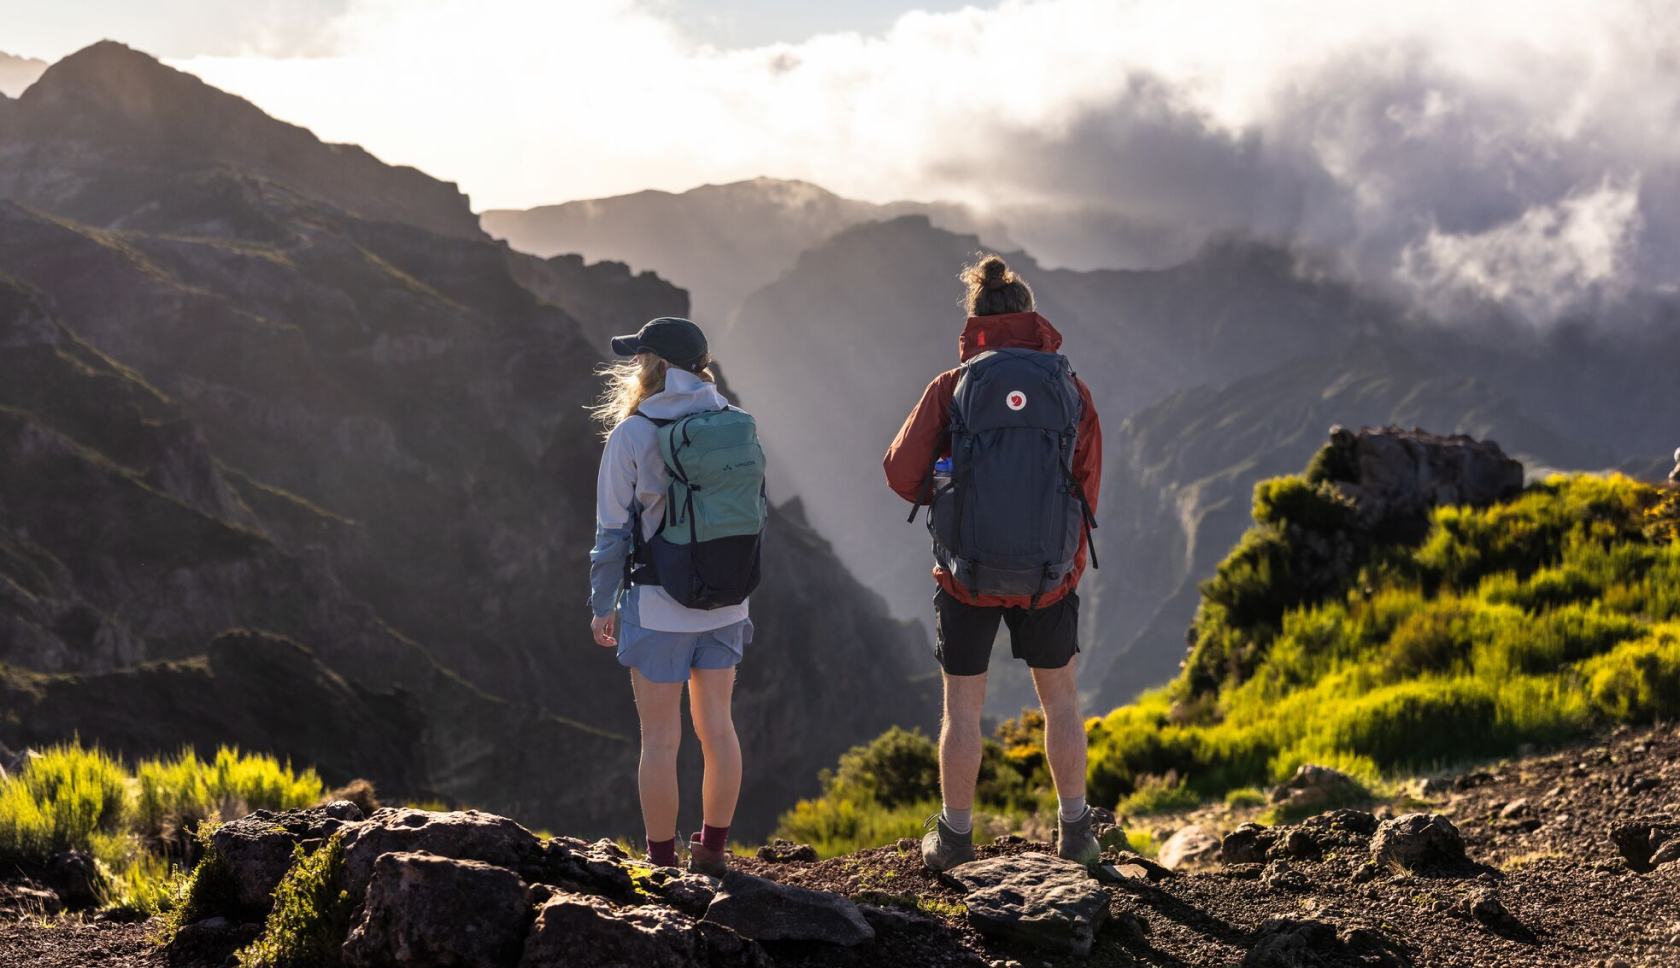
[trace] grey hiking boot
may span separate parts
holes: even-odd
[[[1092,831],[1093,812],[1088,805],[1081,817],[1072,821],[1062,820],[1058,814],[1058,856],[1078,863],[1089,868],[1099,862],[1101,857],[1101,847]]]
[[[688,870],[692,873],[697,873],[721,879],[727,872],[727,850],[712,850],[700,842],[701,834],[697,832],[692,834],[689,840],[689,852]]]
[[[972,830],[963,834],[953,831],[944,823],[942,814],[936,814],[927,821],[926,827],[930,830],[922,839],[922,856],[925,866],[936,872],[942,872],[975,859]]]

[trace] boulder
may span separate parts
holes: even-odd
[[[1317,838],[1305,828],[1296,828],[1287,831],[1279,841],[1270,848],[1269,855],[1274,858],[1281,857],[1302,860],[1320,860],[1323,855],[1323,850]]]
[[[1176,831],[1162,846],[1157,856],[1158,863],[1174,871],[1195,869],[1215,865],[1220,859],[1221,841],[1212,829],[1199,825],[1190,825]]]
[[[530,919],[525,883],[512,871],[478,861],[453,859],[425,853],[395,852],[380,855],[373,865],[362,913],[342,949],[346,964],[356,968],[383,968],[394,964],[410,968],[507,968],[517,961]]]
[[[1302,826],[1313,830],[1358,835],[1369,837],[1375,833],[1379,825],[1379,819],[1370,812],[1356,809],[1337,809],[1308,818],[1302,822]]]
[[[655,869],[648,879],[647,890],[669,905],[695,918],[703,917],[706,910],[715,896],[717,883],[716,879],[697,874],[682,874],[666,869]]]
[[[542,843],[519,869],[527,881],[549,883],[576,893],[599,895],[621,903],[635,903],[638,896],[628,866],[618,858],[621,851],[607,853],[598,846],[571,838],[556,837]],[[666,878],[668,869],[654,868],[655,877]]]
[[[1109,915],[1109,895],[1091,877],[1083,866],[1045,853],[1030,853],[998,856],[961,864],[945,874],[968,891],[965,901],[971,926],[986,935],[1047,950],[1088,955],[1095,935]]]
[[[535,835],[510,819],[474,811],[435,812],[408,808],[384,808],[345,832],[346,874],[353,897],[366,887],[378,857],[392,852],[424,852],[441,857],[478,861],[517,871],[542,855],[542,844]]]
[[[760,847],[757,852],[759,859],[774,863],[805,862],[815,862],[818,858],[816,850],[811,845],[795,843],[778,838],[772,842]]]
[[[1371,842],[1372,859],[1380,865],[1401,868],[1409,870],[1462,863],[1465,859],[1464,843],[1456,827],[1446,817],[1425,813],[1409,813],[1382,822]]]
[[[1425,432],[1388,427],[1351,432],[1334,426],[1326,449],[1313,463],[1355,505],[1364,524],[1373,531],[1396,540],[1419,540],[1427,533],[1429,509],[1445,505],[1489,506],[1517,494],[1524,484],[1523,464],[1505,455],[1497,443],[1460,435],[1445,437]]]
[[[1680,860],[1680,822],[1669,815],[1653,815],[1613,824],[1609,835],[1618,851],[1634,871],[1645,873],[1664,863]]]
[[[1245,822],[1224,837],[1220,849],[1220,860],[1226,864],[1263,863],[1276,838],[1276,831],[1257,823]]]
[[[695,965],[710,968],[769,968],[771,962],[759,945],[716,923],[699,922],[667,907],[648,905],[618,910],[599,898],[574,894],[559,894],[544,903],[526,940],[519,968],[619,968],[626,965],[641,968],[688,968]]]
[[[1292,816],[1300,816],[1369,799],[1369,795],[1360,782],[1347,774],[1329,767],[1309,763],[1300,765],[1291,778],[1272,790],[1271,801]]]
[[[731,928],[742,936],[761,941],[819,941],[842,945],[854,945],[874,938],[874,930],[862,916],[854,902],[837,894],[789,885],[731,870],[725,875],[717,892],[705,913],[704,920]]]
[[[278,812],[264,810],[221,824],[211,836],[211,842],[223,861],[232,880],[238,906],[246,911],[263,912],[270,908],[272,892],[293,863],[295,847],[303,843],[317,843],[362,819],[359,809],[346,802],[336,802],[321,808]]]
[[[1354,964],[1368,968],[1410,968],[1413,962],[1408,951],[1401,945],[1378,930],[1357,927],[1343,928],[1322,921],[1284,917],[1267,919],[1254,933],[1250,949],[1241,963],[1241,968],[1343,968]]]

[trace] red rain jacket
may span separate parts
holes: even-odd
[[[939,375],[927,387],[885,455],[883,466],[889,487],[906,500],[915,503],[921,499],[929,470],[936,460],[949,454],[949,412],[961,369],[951,369]],[[969,318],[959,340],[959,360],[964,361],[991,349],[1022,348],[1057,353],[1063,338],[1050,322],[1035,312]],[[1087,385],[1075,378],[1083,408],[1072,471],[1095,512],[1100,488],[1102,444],[1100,422]],[[933,573],[938,584],[959,601],[976,606],[1031,607],[1031,596],[974,596],[943,569],[936,566]],[[1087,563],[1087,547],[1083,537],[1072,569],[1062,582],[1039,600],[1040,609],[1056,603],[1077,586]]]

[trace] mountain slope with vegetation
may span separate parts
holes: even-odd
[[[1560,475],[1521,488],[1521,467],[1489,445],[1388,431],[1334,436],[1302,475],[1268,479],[1255,487],[1252,528],[1203,584],[1186,663],[1175,681],[1090,720],[1089,790],[1093,802],[1135,816],[1282,784],[1305,762],[1336,767],[1379,790],[1394,777],[1570,741],[1598,729],[1667,719],[1680,711],[1680,491],[1618,476]],[[826,779],[826,796],[802,803],[783,818],[783,833],[841,852],[914,832],[918,813],[937,805],[936,753],[930,740],[899,732],[852,751]],[[1013,825],[1052,802],[1039,717],[1027,716],[1003,725],[987,750],[978,808]]]

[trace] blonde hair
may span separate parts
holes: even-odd
[[[964,301],[969,316],[985,316],[1029,312],[1034,309],[1034,295],[1029,285],[996,254],[985,254],[974,263],[964,266],[959,276],[967,288]]]
[[[655,353],[643,352],[630,359],[601,365],[596,374],[606,378],[606,385],[596,405],[591,408],[591,417],[603,425],[603,436],[609,435],[619,425],[632,416],[646,399],[662,391],[670,364]],[[711,368],[710,354],[702,358],[693,371],[705,382],[715,383],[715,375]]]

